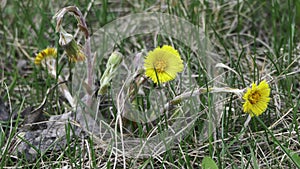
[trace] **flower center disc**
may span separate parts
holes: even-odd
[[[256,92],[255,92],[251,95],[250,96],[249,100],[251,104],[253,104],[257,103],[260,97],[261,97],[260,93]]]
[[[157,72],[160,73],[165,71],[165,69],[167,66],[166,62],[162,60],[157,60],[159,61],[156,61],[154,66]]]

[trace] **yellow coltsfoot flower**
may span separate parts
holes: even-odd
[[[254,83],[252,83],[252,88],[248,88],[246,93],[244,94],[243,98],[245,101],[243,105],[243,111],[250,114],[252,116],[250,117],[262,115],[261,114],[267,109],[268,104],[270,100],[270,89],[268,84],[265,80],[261,82],[260,83],[258,86]]]
[[[55,58],[57,56],[57,52],[56,48],[46,48],[36,55],[34,62],[36,65],[40,65],[43,60],[47,58]]]
[[[183,67],[183,62],[177,50],[170,46],[166,45],[165,44],[162,48],[158,47],[154,49],[155,50],[149,52],[144,61],[144,63],[145,73],[147,77],[151,78],[154,83],[163,83],[175,79],[177,73],[182,71],[184,66]]]

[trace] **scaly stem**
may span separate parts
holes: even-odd
[[[87,83],[90,88],[91,89],[92,89],[93,83],[93,57],[91,55],[90,38],[91,37],[87,37],[86,39],[85,48],[85,54],[87,58]],[[89,108],[90,107],[92,103],[92,93],[87,93],[88,99],[87,97],[86,104]]]
[[[91,91],[93,88],[93,56],[91,55],[91,51],[90,36],[86,22],[84,17],[80,10],[75,6],[69,6],[67,7],[66,7],[57,12],[53,18],[56,18],[57,22],[56,29],[56,31],[62,33],[60,32],[64,31],[61,24],[64,16],[66,13],[70,13],[74,15],[77,20],[79,30],[83,32],[85,36],[85,42],[84,49],[84,53],[87,59],[87,86],[88,90],[86,91]],[[86,96],[87,96],[86,102],[86,106],[90,107],[92,103],[92,94],[93,93],[87,92]]]

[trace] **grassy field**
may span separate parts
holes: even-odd
[[[11,1],[1,0],[0,5],[0,75],[0,168],[202,168],[209,168],[202,165],[212,159],[218,168],[300,168],[300,106],[300,51],[298,32],[300,25],[300,1],[260,0],[237,1],[179,0],[146,1],[138,0],[89,0],[56,2],[43,0]],[[208,66],[196,59],[193,50],[179,39],[153,33],[147,33],[129,37],[114,46],[113,50],[118,51],[125,56],[134,56],[140,53],[144,57],[146,52],[165,44],[174,46],[180,53],[185,69],[190,71],[187,77],[192,78],[197,85],[207,90],[214,85],[236,89],[245,89],[255,83],[266,80],[271,88],[270,102],[266,111],[260,116],[250,118],[243,110],[243,97],[230,92],[219,94],[205,93],[196,97],[195,112],[200,114],[192,127],[179,142],[172,145],[164,152],[136,158],[128,155],[122,148],[118,149],[112,145],[106,145],[104,140],[95,139],[90,133],[85,131],[80,123],[70,121],[63,126],[65,135],[58,145],[51,141],[47,147],[39,147],[40,143],[27,141],[23,136],[30,131],[42,130],[49,119],[74,111],[69,101],[59,89],[59,74],[67,80],[62,84],[72,89],[72,82],[77,81],[71,76],[79,65],[69,62],[63,49],[59,45],[59,34],[55,31],[56,23],[53,17],[58,10],[70,5],[79,7],[84,17],[91,35],[96,34],[99,29],[121,17],[144,12],[158,12],[178,16],[202,30],[213,48],[211,54],[216,58],[216,64],[223,65],[216,68],[214,64]],[[159,134],[169,123],[159,123],[164,120],[172,123],[172,117],[165,115],[157,121],[143,125],[123,119],[123,123],[118,123],[116,102],[113,97],[114,86],[113,84],[103,98],[100,110],[107,123],[113,128],[122,133],[122,137],[128,135],[143,137],[154,131]],[[168,98],[172,99],[183,91],[190,91],[186,84],[178,87],[177,82],[184,83],[185,74],[183,73],[174,81],[157,87],[149,80],[145,82],[144,95],[163,87],[168,94]],[[56,70],[57,74],[53,77],[50,70],[34,64],[36,54],[48,47],[56,47],[58,51]],[[76,40],[83,45],[85,41],[83,35],[77,28],[77,21],[69,14],[63,21],[66,30],[75,36]],[[205,113],[212,113],[218,118],[209,130],[210,135],[204,138],[202,134]],[[105,69],[109,54],[107,54],[96,61],[101,66],[96,68],[94,84],[97,87]],[[18,152],[21,142],[31,148],[29,151]],[[159,99],[150,100],[146,104],[159,104]],[[214,103],[216,96],[222,96],[222,100]],[[23,127],[32,123],[36,123],[35,127]],[[92,52],[96,51],[97,45],[92,44]],[[213,77],[217,71],[221,71],[217,78]],[[119,130],[118,126],[123,124],[123,131]],[[30,156],[31,151],[36,151],[35,156]],[[125,72],[118,71],[119,77]],[[214,73],[209,74],[210,67]],[[212,161],[208,166],[214,167]],[[131,65],[137,62],[125,63]]]

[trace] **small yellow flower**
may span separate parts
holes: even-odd
[[[56,48],[47,48],[45,49],[36,55],[34,62],[36,65],[40,65],[42,61],[43,60],[47,58],[55,58],[57,56],[57,52]]]
[[[162,83],[175,79],[177,73],[182,71],[184,66],[179,54],[177,50],[176,51],[173,47],[166,45],[165,44],[162,48],[158,47],[152,51],[150,51],[146,57],[144,62],[145,72],[146,76],[152,79],[154,83]]]
[[[254,115],[257,116],[261,115],[266,109],[270,100],[270,89],[268,84],[265,80],[261,82],[260,83],[258,86],[254,83],[252,83],[252,88],[248,88],[246,93],[244,94],[243,98],[245,101],[244,105],[243,103],[243,108],[244,112],[248,113],[253,117]]]

